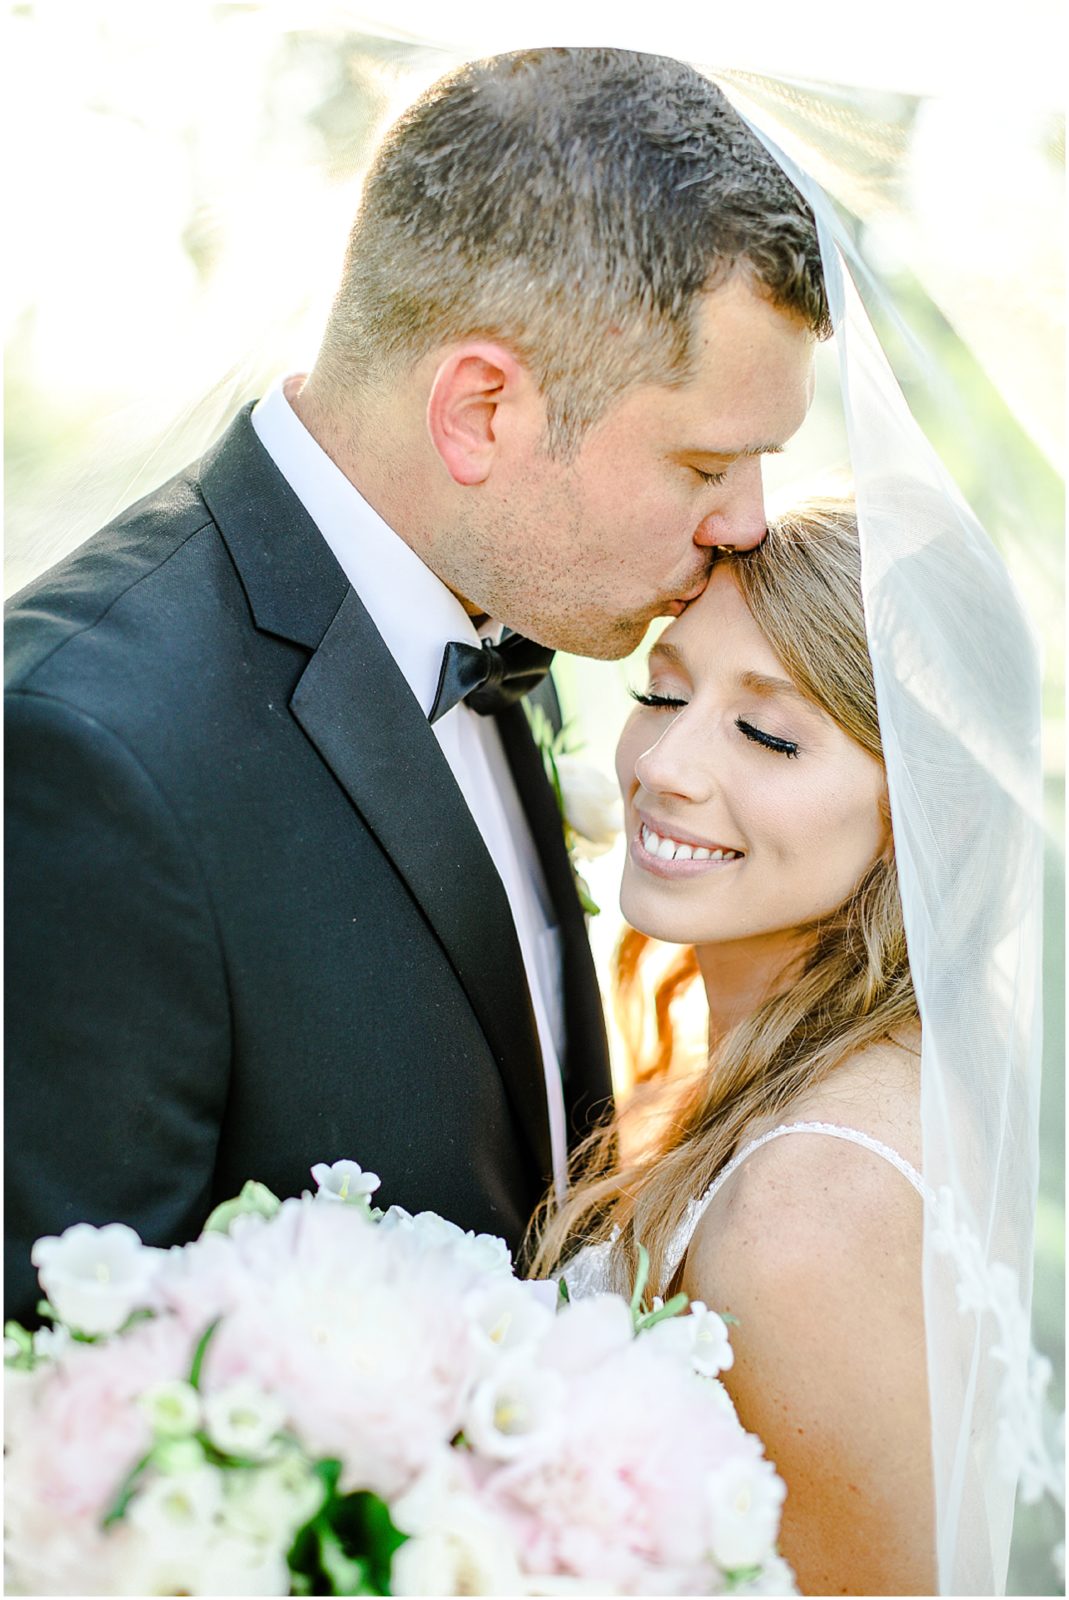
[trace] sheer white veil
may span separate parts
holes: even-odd
[[[1038,1173],[1042,860],[1039,657],[1035,635],[1009,572],[913,420],[867,316],[850,268],[858,263],[846,229],[820,188],[755,126],[815,211],[831,305],[861,542],[864,601],[886,762],[909,955],[922,1021],[923,1174],[932,1198],[925,1217],[924,1302],[935,1475],[940,1590],[956,1594],[991,1594],[1004,1589],[1017,1478],[1024,1472],[1028,1490],[1057,1477],[1042,1440],[1043,1365],[1032,1355],[1028,1337],[1033,1229]]]

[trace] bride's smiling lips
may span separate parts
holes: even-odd
[[[712,870],[721,870],[744,859],[745,853],[726,843],[700,838],[695,834],[636,810],[636,827],[631,839],[630,856],[635,866],[654,875],[669,878],[697,876]]]

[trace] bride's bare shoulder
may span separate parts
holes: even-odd
[[[779,1135],[752,1151],[722,1186],[701,1219],[687,1254],[684,1286],[691,1295],[716,1305],[738,1271],[754,1290],[766,1275],[769,1285],[801,1277],[818,1295],[827,1291],[830,1276],[843,1292],[852,1292],[871,1275],[911,1276],[919,1259],[922,1223],[922,1200],[901,1170],[868,1145],[832,1135],[809,1132]],[[783,1124],[818,1123],[848,1129],[891,1149],[918,1171],[921,1166],[919,1033],[869,1047],[844,1062],[829,1078],[791,1103],[785,1112],[753,1129],[756,1135]]]

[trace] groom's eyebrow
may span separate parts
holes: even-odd
[[[688,454],[708,457],[721,461],[730,461],[743,457],[753,457],[762,455],[783,453],[785,446],[779,443],[766,443],[736,448],[721,448],[699,445],[692,447]]]

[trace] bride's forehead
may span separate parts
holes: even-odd
[[[650,651],[651,666],[661,662],[692,671],[715,669],[722,663],[736,670],[741,656],[746,656],[745,666],[756,672],[785,672],[778,657],[754,619],[728,565],[715,567],[705,592],[664,630]]]

